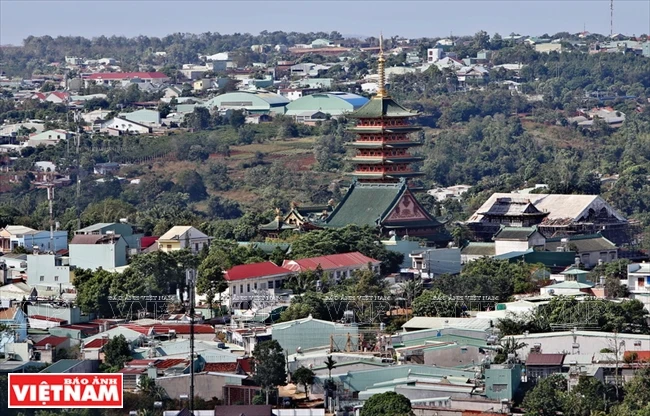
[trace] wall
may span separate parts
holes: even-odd
[[[68,248],[68,235],[67,231],[53,231],[53,241],[50,240],[50,231],[40,231],[36,233],[28,235],[24,235],[23,239],[25,248],[31,251],[35,245],[36,246],[43,251],[56,251]]]
[[[521,241],[499,240],[495,240],[495,255],[499,255],[512,252],[519,252],[528,250],[529,246],[528,241]]]
[[[486,355],[479,353],[478,348],[479,347],[469,346],[461,348],[461,345],[451,347],[433,348],[424,350],[424,365],[435,365],[443,367],[454,367],[464,365],[472,365],[472,363],[479,364]]]
[[[31,286],[44,285],[50,285],[57,286],[60,284],[71,285],[70,270],[69,266],[55,266],[55,255],[45,254],[35,254],[33,255],[28,255],[27,260],[28,266],[27,271],[28,279],[27,283]]]
[[[40,315],[62,319],[66,320],[70,324],[80,323],[89,321],[89,315],[82,315],[81,310],[77,307],[56,307],[46,304],[32,304],[28,306],[28,315]]]
[[[436,385],[436,390],[431,390],[432,385],[421,386],[419,389],[417,385],[415,386],[399,386],[395,388],[395,392],[405,396],[411,400],[424,399],[435,397],[450,397],[453,399],[468,399],[472,397],[470,389],[461,389],[456,386],[448,385]]]
[[[104,269],[111,269],[126,265],[126,242],[121,238],[114,244],[71,244],[69,249],[70,263],[78,268],[90,269],[94,270],[100,267]]]
[[[212,399],[212,397],[216,397],[221,400],[223,397],[223,387],[226,385],[241,385],[241,379],[236,377],[229,377],[218,375],[212,375],[205,373],[195,374],[195,396],[208,400]],[[156,384],[162,387],[170,398],[177,399],[184,394],[188,394],[189,381],[189,374],[180,376],[166,377],[160,377],[156,379]]]
[[[505,366],[507,365],[494,365],[490,368],[485,370],[485,393],[488,398],[496,400],[507,399],[512,400],[521,382],[522,367],[519,365]]]
[[[329,347],[330,343],[330,335],[334,336],[335,347],[342,351],[345,349],[348,334],[350,334],[352,351],[356,351],[356,347],[358,343],[358,327],[346,326],[339,324],[327,323],[311,319],[307,319],[299,322],[294,321],[293,325],[281,324],[272,326],[272,338],[278,341],[284,350],[291,354],[295,353],[298,346],[304,350],[320,347]]]

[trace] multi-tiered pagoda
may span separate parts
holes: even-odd
[[[379,81],[377,94],[365,105],[348,116],[359,121],[351,130],[358,135],[356,140],[347,145],[355,149],[355,156],[349,159],[355,166],[355,170],[350,174],[355,178],[346,195],[324,222],[323,227],[341,227],[351,224],[377,226],[383,234],[394,234],[401,237],[407,236],[422,238],[439,245],[450,241],[450,237],[444,228],[444,224],[437,220],[420,205],[408,185],[409,178],[423,175],[412,169],[412,163],[420,161],[424,158],[410,155],[409,149],[423,144],[410,138],[410,134],[422,129],[409,123],[411,119],[419,114],[406,109],[393,100],[387,92],[385,85],[385,58],[381,46],[378,64]]]

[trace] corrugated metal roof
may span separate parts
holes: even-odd
[[[62,337],[50,335],[42,339],[36,343],[35,342],[34,347],[45,347],[46,345],[57,346],[64,342],[68,340],[68,338],[66,337]]]
[[[492,237],[496,240],[526,241],[537,231],[537,226],[532,227],[503,227]]]
[[[489,256],[495,256],[495,243],[485,242],[487,243],[477,242],[471,242],[461,250],[461,254],[464,255]]]
[[[290,274],[292,272],[285,268],[278,266],[272,262],[268,261],[267,262],[255,263],[235,266],[224,273],[226,281],[232,281],[261,277],[272,276],[281,276]]]
[[[298,272],[309,270],[316,270],[319,266],[324,270],[331,270],[349,267],[364,267],[371,263],[375,266],[381,262],[366,256],[358,252],[352,252],[348,253],[345,253],[293,260],[284,260],[282,267],[293,271]]]
[[[526,366],[562,366],[564,360],[565,354],[550,354],[538,353],[528,354],[526,361]]]

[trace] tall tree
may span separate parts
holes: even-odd
[[[393,392],[385,392],[387,393],[376,394],[370,397],[364,404],[361,410],[360,416],[413,416],[414,414],[412,410],[411,403],[409,399],[403,395]]]
[[[104,355],[104,372],[115,372],[123,368],[125,363],[131,359],[131,347],[123,334],[117,335],[119,336],[114,337],[105,344],[103,349]]]
[[[262,388],[265,392],[266,396],[266,404],[269,404],[269,395],[270,391],[278,386],[282,386],[286,385],[287,376],[286,367],[286,360],[283,349],[276,340],[269,340],[257,344],[254,349],[253,355],[255,374],[253,378]]]
[[[292,374],[292,379],[295,384],[299,384],[303,386],[305,391],[305,398],[309,401],[309,387],[314,383],[315,374],[312,370],[306,367],[301,366]]]

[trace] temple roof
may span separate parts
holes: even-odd
[[[394,118],[411,117],[421,114],[416,111],[406,109],[389,97],[379,97],[375,96],[362,107],[348,115],[349,118],[387,118],[396,117]]]
[[[396,183],[369,183],[353,182],[345,196],[325,222],[324,226],[338,228],[353,224],[361,226],[366,225],[375,227],[382,224],[405,194],[409,193],[406,181],[402,180]],[[443,224],[422,209],[426,216],[424,220],[415,221],[412,225],[423,226],[439,226]],[[399,224],[405,226],[410,222],[405,221]]]

